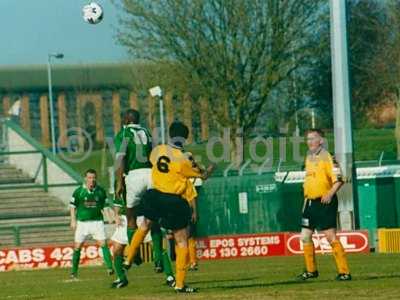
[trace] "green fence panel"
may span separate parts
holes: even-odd
[[[376,178],[377,194],[377,212],[378,228],[393,228],[399,226],[396,209],[396,205],[395,200],[396,200],[395,193],[395,179],[392,177],[388,177],[384,178]]]
[[[394,211],[396,215],[397,221],[396,227],[400,227],[400,178],[396,177],[394,179],[394,207],[395,207]]]
[[[198,204],[199,215],[198,234],[202,236],[221,234],[232,234],[285,231],[299,231],[301,212],[303,202],[302,189],[302,183],[283,183],[275,182],[273,172],[269,174],[220,177],[214,177],[205,182],[200,192]],[[360,219],[360,228],[369,230],[371,241],[375,247],[376,237],[376,229],[381,227],[392,228],[400,227],[400,178],[392,177],[379,177],[358,180],[358,206],[356,210]],[[248,211],[240,212],[240,193],[246,193]]]
[[[286,184],[280,184],[280,190],[281,211],[280,209],[281,217],[279,217],[283,220],[283,224],[282,231],[299,231],[300,229],[302,209],[304,201],[302,183],[288,183]]]
[[[358,183],[359,211],[360,229],[365,229],[369,231],[370,241],[374,242],[374,248],[376,245],[376,230],[378,222],[377,217],[377,188],[376,184],[375,179],[367,179],[365,180],[359,180]]]
[[[370,238],[375,248],[377,240],[376,232],[377,228],[396,228],[400,227],[400,179],[395,177],[377,177],[379,178],[359,179],[358,182],[358,195],[359,199],[358,203],[360,223],[360,229],[365,229],[369,230]]]
[[[293,185],[282,184],[275,182],[273,172],[261,175],[251,175],[220,177],[214,177],[205,182],[199,193],[198,208],[199,216],[198,231],[198,235],[202,236],[222,234],[236,234],[266,232],[273,232],[291,230],[299,230],[301,208],[303,203],[301,193],[301,187]],[[286,186],[291,186],[287,190]]]

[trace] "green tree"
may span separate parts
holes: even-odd
[[[383,55],[382,43],[385,38],[386,16],[385,3],[378,0],[370,0],[366,1],[358,0],[351,0],[348,5],[348,30],[351,83],[352,109],[353,114],[354,126],[363,126],[367,121],[368,111],[381,100],[380,95],[385,87],[377,83],[376,78],[378,74],[372,65],[376,58]]]
[[[287,80],[292,72],[307,62],[313,55],[313,35],[318,27],[319,15],[327,4],[321,0],[251,0],[147,0],[122,0],[121,5],[122,11],[119,41],[129,49],[135,59],[143,59],[168,61],[179,66],[190,84],[196,86],[196,92],[210,98],[212,111],[211,116],[222,126],[230,129],[231,151],[231,159],[239,165],[243,158],[243,153],[237,142],[237,136],[246,136],[253,129],[260,114],[271,93],[282,81]]]
[[[352,92],[353,108],[360,116],[366,116],[368,111],[373,107],[389,100],[395,103],[397,107],[395,136],[397,144],[397,158],[400,159],[400,5],[399,1],[394,0],[380,1],[357,1],[353,0],[353,8],[351,13],[350,26],[351,55],[352,77],[352,83],[353,87]]]
[[[377,99],[382,100],[392,99],[396,104],[396,120],[395,135],[397,147],[397,158],[400,159],[400,4],[398,1],[390,0],[385,2],[386,4],[385,10],[386,16],[384,26],[381,24],[377,24],[377,29],[379,33],[379,53],[371,60],[371,66],[369,70],[375,80],[370,80],[372,87],[371,88],[378,89],[377,95]]]

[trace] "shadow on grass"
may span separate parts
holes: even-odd
[[[400,272],[399,274],[383,275],[378,275],[360,276],[353,279],[359,281],[375,280],[386,279],[396,278],[400,278]]]
[[[210,287],[210,289],[232,289],[253,288],[264,288],[278,286],[305,284],[317,284],[331,282],[338,282],[332,279],[317,279],[304,281],[302,280],[295,279],[291,280],[283,281],[264,283],[258,283],[238,285],[225,285]],[[400,274],[392,274],[390,275],[363,276],[356,277],[351,281],[367,281],[372,280],[391,279],[400,278]],[[226,281],[243,281],[240,279],[236,280],[223,280]],[[247,280],[258,279],[256,278],[248,278]],[[215,282],[224,282],[222,281],[212,281]]]
[[[210,280],[194,281],[190,281],[191,284],[215,283],[232,282],[243,281],[247,281],[254,280],[262,278],[258,276],[259,277],[255,277],[241,278],[233,279],[215,280]]]
[[[256,283],[250,284],[236,285],[232,285],[216,286],[211,288],[214,289],[232,289],[251,288],[257,288],[270,287],[282,285],[286,285],[303,284],[308,284],[312,282],[310,281],[305,281],[294,279],[292,280],[275,282],[265,283]]]

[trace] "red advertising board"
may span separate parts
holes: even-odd
[[[11,249],[6,249],[0,250],[0,272],[4,271],[24,269],[46,268],[53,267],[67,267],[71,266],[73,250],[73,246],[62,246],[58,247],[52,246],[46,246],[42,247],[38,247]],[[101,263],[102,259],[102,252],[98,246],[93,245],[82,248],[80,265],[96,265]]]
[[[197,256],[201,259],[216,259],[239,258],[247,257],[268,256],[285,255],[285,233],[268,233],[264,234],[238,235],[217,236],[197,239]]]
[[[344,231],[342,232],[338,232],[337,235],[347,253],[369,253],[368,231]],[[300,233],[287,233],[286,239],[287,255],[298,254],[303,254],[303,246],[300,240]],[[323,234],[314,234],[312,238],[315,247],[316,253],[328,253],[332,252],[331,246],[326,238]]]
[[[197,240],[197,255],[199,259],[220,259],[265,256],[273,256],[303,254],[303,250],[300,238],[300,233],[290,233],[286,232],[284,233],[252,234],[248,235],[235,235],[219,236],[203,238]],[[343,232],[338,232],[338,236],[347,253],[369,253],[368,235],[368,231],[345,231]],[[313,240],[317,253],[329,253],[332,251],[328,241],[323,234],[313,234]]]
[[[220,236],[214,236],[197,239],[197,254],[198,258],[207,260],[216,259],[228,259],[235,258],[256,257],[277,256],[303,254],[299,233],[266,233],[264,234],[232,235]],[[0,272],[5,271],[23,269],[30,269],[56,267],[70,267],[72,259],[73,250],[73,246],[40,246],[36,247],[7,249],[0,250]],[[339,238],[347,253],[369,253],[368,236],[368,231],[346,231],[337,233]],[[100,265],[102,262],[102,252],[97,245],[89,245],[82,248],[80,265]],[[317,253],[327,253],[331,252],[331,248],[325,237],[321,234],[313,234],[313,240]]]

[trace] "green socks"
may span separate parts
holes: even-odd
[[[154,261],[157,262],[161,262],[162,260],[163,250],[162,243],[163,245],[163,240],[161,231],[155,230],[151,230],[152,243],[153,247],[153,253]]]
[[[167,278],[170,276],[174,276],[174,273],[172,267],[170,258],[167,251],[163,249],[163,233],[161,230],[160,226],[158,224],[154,223],[151,229],[151,234],[153,246],[153,251],[154,261],[157,262],[162,262],[163,269],[165,274]]]
[[[174,276],[174,273],[172,267],[170,258],[167,251],[165,249],[162,253],[162,260],[164,269],[164,273],[168,279],[169,276]]]
[[[107,245],[101,247],[103,254],[103,258],[104,262],[107,267],[108,270],[112,270],[113,268],[111,254],[109,249]]]
[[[123,280],[127,280],[125,272],[123,268],[123,264],[124,258],[122,255],[115,255],[114,259],[114,263],[116,274],[117,272],[118,279]]]
[[[134,229],[129,228],[127,229],[128,241],[128,245],[130,245],[132,238],[136,230]]]
[[[74,249],[73,253],[72,264],[72,274],[73,274],[77,275],[78,271],[79,263],[80,261],[81,249]],[[112,270],[113,268],[112,260],[110,251],[108,247],[109,246],[104,245],[106,246],[101,247],[103,255],[103,258],[108,270]]]
[[[74,249],[73,253],[72,264],[72,274],[77,275],[78,271],[79,264],[81,252],[81,249]]]

